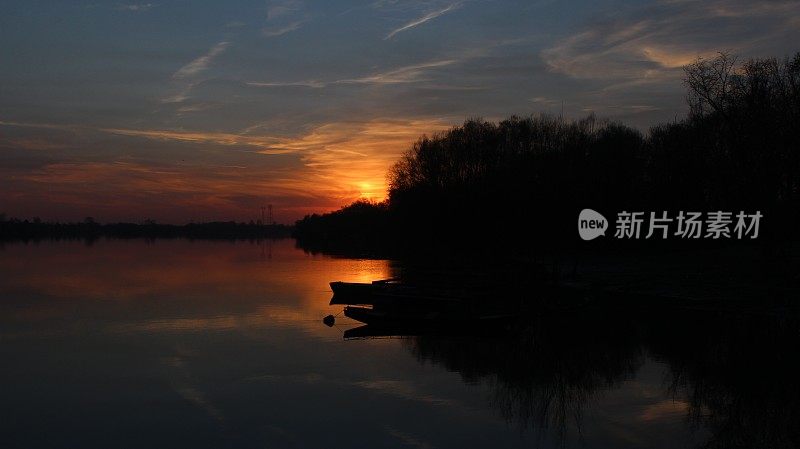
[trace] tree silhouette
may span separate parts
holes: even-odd
[[[592,115],[575,121],[544,115],[511,118],[495,123],[473,118],[447,131],[418,139],[389,171],[388,203],[356,208],[373,207],[371,214],[356,214],[348,208],[334,214],[309,216],[297,223],[296,234],[309,240],[325,235],[319,242],[356,240],[385,241],[416,248],[445,247],[472,251],[489,245],[493,251],[551,253],[576,246],[574,218],[586,206],[612,215],[621,210],[667,211],[674,215],[681,210],[761,211],[765,216],[763,243],[768,246],[796,237],[793,231],[800,205],[800,138],[795,125],[800,122],[800,53],[785,59],[752,59],[739,64],[734,56],[723,53],[712,59],[700,59],[685,67],[684,83],[687,89],[688,115],[684,120],[653,126],[646,135],[623,124],[599,119]]]

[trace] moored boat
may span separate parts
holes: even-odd
[[[396,283],[394,279],[383,279],[374,281],[370,283],[359,283],[336,281],[329,284],[333,292],[333,296],[330,302],[331,305],[358,304],[365,304],[369,305],[374,304],[375,296],[381,293],[400,287],[400,284]]]
[[[442,289],[425,288],[401,283],[394,279],[376,280],[371,283],[353,283],[337,281],[329,283],[334,294],[329,305],[383,305],[400,302],[408,305],[426,303],[450,303],[464,300],[463,294],[457,295],[450,291]]]
[[[426,307],[416,308],[404,308],[400,310],[385,310],[356,306],[349,306],[344,308],[344,315],[354,320],[373,326],[435,327],[502,325],[510,322],[514,319],[514,315],[508,314],[492,314],[470,313],[466,311],[460,311],[444,310]]]

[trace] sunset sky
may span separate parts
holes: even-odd
[[[746,57],[786,56],[800,49],[800,1],[480,1],[169,1],[55,1],[3,0],[0,13],[0,213],[23,218],[78,220],[90,215],[103,222],[154,219],[163,222],[257,219],[262,205],[273,204],[277,221],[288,223],[308,213],[332,210],[359,198],[384,199],[387,167],[420,135],[443,130],[472,116],[493,119],[543,112],[577,117],[591,112],[647,130],[654,123],[680,118],[686,113],[680,67],[698,57],[725,50]]]

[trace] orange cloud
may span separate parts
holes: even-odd
[[[19,214],[13,207],[52,219],[52,211],[80,210],[78,217],[61,219],[72,219],[91,214],[102,221],[153,218],[160,220],[183,222],[191,220],[247,220],[255,218],[264,202],[276,203],[276,213],[282,222],[290,222],[308,213],[329,211],[361,198],[379,201],[387,196],[387,170],[420,136],[448,128],[450,123],[439,119],[376,119],[368,122],[340,122],[321,125],[295,137],[276,137],[229,133],[95,128],[94,132],[159,141],[186,142],[226,160],[225,147],[238,145],[254,147],[251,153],[236,153],[234,161],[238,165],[221,165],[196,158],[188,162],[150,162],[129,157],[98,161],[72,161],[54,162],[35,168],[17,171],[6,169],[12,182],[2,194],[11,207],[10,213]],[[270,156],[295,154],[295,162],[277,168]],[[47,143],[37,141],[37,148]],[[46,128],[59,125],[41,125]]]
[[[261,148],[259,152],[263,154],[284,154],[292,151],[287,149],[282,149],[277,145],[283,140],[279,138],[266,136],[250,136],[238,134],[226,133],[204,132],[190,132],[167,130],[139,130],[108,128],[103,128],[99,130],[108,133],[127,136],[148,138],[148,139],[176,141],[198,143],[210,143],[224,145],[239,145],[252,146]]]
[[[364,198],[379,201],[385,199],[387,191],[387,172],[391,165],[423,134],[429,134],[449,128],[450,123],[440,120],[374,120],[369,122],[333,123],[320,126],[306,135],[283,145],[302,154],[302,160],[318,189],[322,189],[328,197],[347,203],[359,198]]]

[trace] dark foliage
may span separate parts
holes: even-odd
[[[566,121],[546,116],[523,118],[513,117],[496,124],[474,119],[443,134],[419,140],[392,170],[389,197],[390,210],[405,234],[416,238],[429,238],[436,242],[455,243],[476,240],[476,236],[493,235],[493,245],[523,247],[533,244],[545,246],[552,242],[563,242],[574,234],[574,221],[577,211],[585,207],[610,208],[613,202],[628,207],[638,202],[636,187],[641,181],[643,162],[642,151],[644,140],[639,132],[619,124],[602,122],[591,116],[579,121]]]
[[[300,245],[309,245],[314,246],[314,242],[326,242],[325,249],[329,251],[344,250],[348,252],[371,251],[383,247],[382,241],[388,237],[386,233],[389,226],[389,217],[386,203],[377,203],[364,200],[359,200],[337,211],[321,215],[317,214],[309,215],[295,224],[293,235],[297,238]]]
[[[405,247],[445,246],[471,250],[490,246],[496,251],[511,248],[522,253],[547,252],[576,245],[575,218],[582,208],[597,209],[613,221],[618,211],[668,211],[673,218],[680,211],[762,211],[762,240],[766,245],[794,236],[791,230],[797,221],[800,189],[800,135],[795,128],[800,121],[800,52],[789,60],[757,59],[738,65],[726,53],[710,60],[701,59],[684,68],[690,112],[685,120],[654,126],[646,136],[623,124],[599,120],[592,116],[575,121],[547,116],[513,117],[495,124],[475,118],[446,132],[422,138],[391,168],[389,198],[386,205],[357,204],[332,214],[307,217],[297,223],[297,236],[312,242],[381,241]]]

